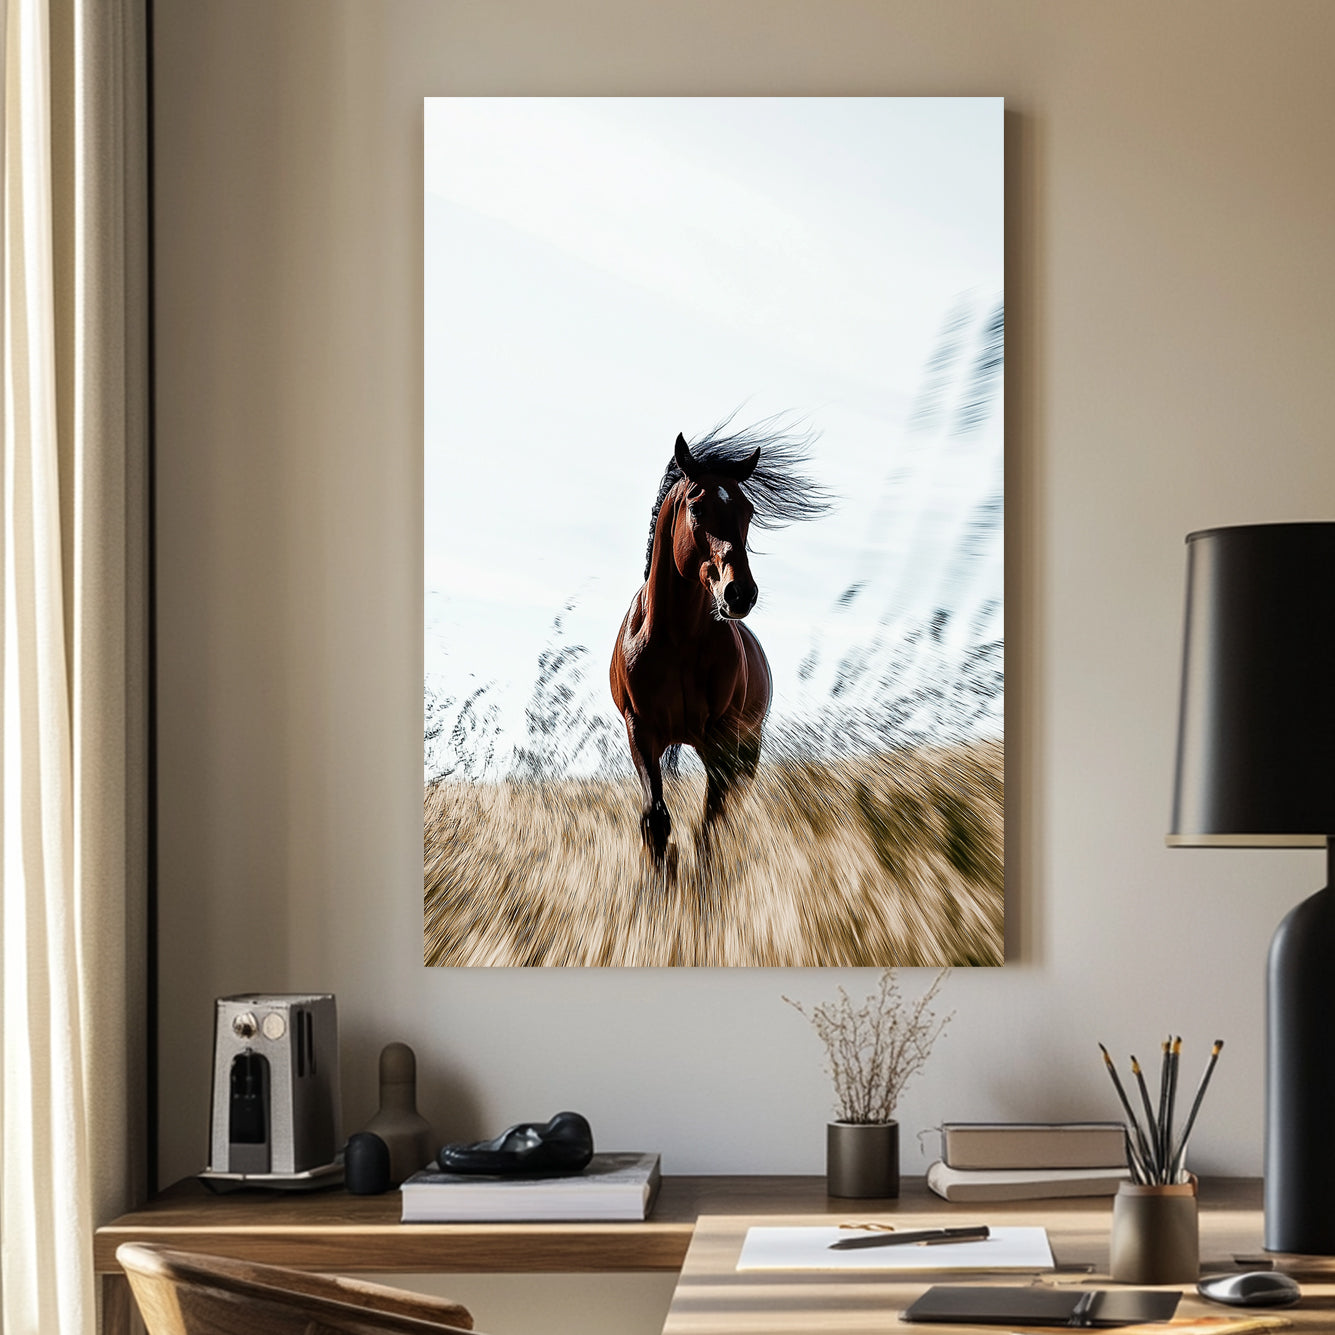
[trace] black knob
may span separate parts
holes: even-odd
[[[345,1182],[347,1190],[352,1194],[369,1195],[385,1193],[391,1185],[389,1151],[384,1141],[372,1132],[358,1132],[349,1137],[345,1153]]]

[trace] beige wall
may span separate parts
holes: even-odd
[[[900,1111],[910,1134],[943,1118],[1113,1115],[1094,1040],[1145,1050],[1171,1025],[1199,1052],[1216,1035],[1230,1043],[1199,1138],[1199,1167],[1251,1173],[1260,1167],[1262,966],[1270,931],[1289,906],[1323,879],[1319,854],[1165,851],[1186,531],[1212,523],[1330,517],[1335,509],[1335,83],[1335,5],[1207,0],[809,3],[427,3],[423,0],[156,0],[163,1174],[193,1172],[205,1159],[211,998],[240,989],[330,988],[341,1003],[348,1128],[372,1111],[375,1053],[391,1037],[418,1048],[426,1110],[450,1137],[575,1105],[589,1114],[604,1145],[661,1147],[669,1171],[817,1171],[828,1102],[814,1040],[779,997],[868,987],[871,975],[761,971],[428,971],[420,967],[421,96],[454,93],[693,93],[1004,94],[1008,109],[1009,966],[953,975],[954,1029]]]

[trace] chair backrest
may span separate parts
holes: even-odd
[[[184,1252],[149,1243],[123,1243],[115,1254],[129,1281],[150,1335],[440,1335],[444,1332],[466,1332],[474,1329],[470,1312],[458,1304],[366,1282],[308,1273],[283,1267]]]

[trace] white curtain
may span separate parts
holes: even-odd
[[[145,422],[146,245],[143,0],[0,0],[3,8],[3,503],[0,520],[3,573],[2,819],[3,861],[0,1172],[0,1314],[5,1335],[91,1335],[97,1325],[91,1231],[141,1195],[144,1164],[145,977],[147,460]]]

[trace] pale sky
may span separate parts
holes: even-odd
[[[1000,99],[429,99],[425,100],[425,666],[427,682],[452,695],[490,681],[510,741],[519,740],[538,655],[564,602],[577,598],[569,638],[589,646],[588,678],[607,713],[606,668],[621,617],[641,581],[651,505],[677,431],[696,437],[736,408],[738,426],[785,411],[819,432],[811,470],[841,501],[827,520],[753,536],[753,570],[763,597],[750,619],[774,667],[777,710],[797,705],[796,667],[839,594],[854,579],[875,578],[907,618],[928,611],[962,523],[1000,477],[1000,415],[972,439],[934,452],[907,425],[945,320],[962,308],[974,328],[1001,299],[1003,266],[1002,104]],[[844,616],[843,635],[870,634],[884,601]],[[1001,597],[998,558],[963,598]]]

